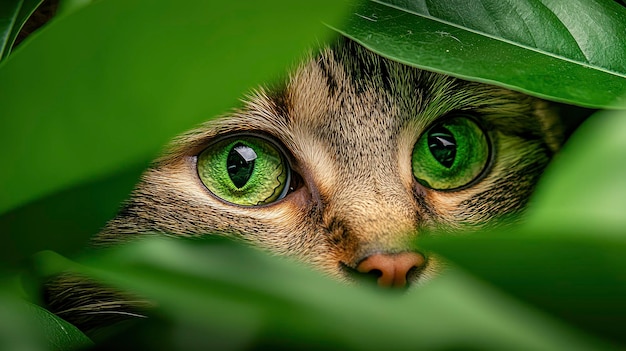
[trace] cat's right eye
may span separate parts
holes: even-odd
[[[417,181],[423,185],[436,190],[453,190],[467,185],[479,177],[488,164],[490,153],[489,142],[484,132],[471,118],[463,116],[446,118],[430,127],[419,139],[415,145],[412,156],[412,166],[413,174]]]
[[[288,193],[291,175],[290,167],[280,148],[268,139],[254,135],[238,135],[219,140],[208,146],[197,158],[197,171],[202,182],[212,194],[221,199],[234,204],[246,206],[255,206],[268,204],[283,198]]]

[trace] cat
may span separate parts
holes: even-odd
[[[352,282],[371,276],[379,286],[404,288],[418,284],[436,275],[441,265],[438,259],[413,247],[415,238],[426,232],[463,230],[498,225],[503,218],[515,218],[523,211],[539,177],[565,139],[564,122],[554,104],[493,85],[471,82],[411,67],[380,56],[347,39],[341,39],[301,63],[283,85],[269,89],[260,88],[248,98],[242,108],[179,136],[146,172],[119,214],[94,238],[94,245],[110,245],[147,232],[184,236],[224,233],[276,254],[294,257],[341,281]],[[84,280],[66,277],[48,286],[48,302],[51,310],[85,330],[108,321],[101,313],[109,313],[114,319],[142,304],[125,300]]]

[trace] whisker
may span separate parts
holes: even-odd
[[[92,312],[87,312],[84,314],[91,314],[89,315],[100,314],[107,314],[122,315],[131,317],[144,318],[148,318],[148,316],[129,312],[117,311],[96,311]]]

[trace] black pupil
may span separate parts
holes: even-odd
[[[453,164],[455,159],[457,148],[457,143],[452,133],[447,128],[440,126],[431,129],[428,135],[428,145],[431,153],[436,160],[442,165],[447,168],[450,168]]]
[[[248,181],[253,173],[255,162],[257,155],[253,149],[238,142],[230,151],[227,158],[227,169],[229,176],[233,183],[238,188],[243,187]]]

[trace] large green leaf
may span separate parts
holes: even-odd
[[[111,0],[96,3],[51,25],[34,40],[15,52],[0,68],[0,147],[6,167],[0,176],[4,191],[0,199],[0,213],[59,189],[124,169],[128,164],[150,159],[173,134],[228,109],[235,104],[242,92],[260,82],[269,80],[286,67],[320,31],[319,21],[325,15],[332,15],[338,8],[334,1],[306,5],[277,0],[259,3],[189,1],[183,6],[169,1]]]
[[[585,122],[571,138],[550,168],[539,186],[526,223],[515,231],[502,230],[489,234],[422,240],[420,244],[434,250],[475,274],[506,290],[512,294],[578,326],[626,344],[623,328],[626,323],[626,224],[624,216],[626,212],[626,111],[600,112]]]
[[[591,1],[579,0],[564,2],[549,0],[496,0],[446,1],[425,0],[417,1],[395,0],[364,1],[356,5],[348,21],[342,25],[333,25],[337,30],[382,55],[418,67],[459,77],[503,86],[552,100],[591,107],[610,108],[626,108],[626,9],[610,0]]]
[[[25,208],[16,208],[41,198],[75,186],[97,183],[97,179],[112,179],[138,164],[146,164],[173,135],[234,106],[242,93],[260,83],[276,79],[315,38],[325,32],[321,19],[340,15],[341,4],[330,0],[303,4],[280,0],[260,2],[222,2],[195,0],[182,4],[164,0],[110,0],[95,3],[50,24],[35,37],[25,43],[0,65],[0,148],[4,166],[0,176],[0,214],[5,214],[1,224],[10,223],[10,228],[0,228],[9,244],[2,243],[1,247],[13,247],[12,241],[30,242],[34,248],[39,240],[26,230],[31,224],[14,222],[15,211],[25,214],[19,217],[32,222],[39,220]],[[94,215],[83,235],[90,235],[112,215],[125,195],[123,191],[115,191],[108,194],[96,188],[82,194],[100,194],[91,199],[92,205],[103,209],[103,216]],[[65,230],[73,231],[72,217],[79,218],[85,214],[69,199],[57,198],[56,202],[47,205],[58,208],[64,216],[54,218],[57,223],[66,222]],[[63,225],[52,230],[37,231],[35,235],[46,235],[57,240],[65,234]]]
[[[186,330],[183,344],[175,338],[164,340],[162,331],[158,340],[162,349],[184,349],[188,344],[229,345],[234,349],[270,344],[287,348],[373,350],[390,349],[476,349],[485,350],[600,349],[607,346],[559,323],[458,272],[448,275],[406,295],[391,294],[361,286],[344,286],[312,272],[289,260],[281,260],[231,242],[214,238],[201,243],[172,239],[153,238],[84,258],[77,264],[50,252],[39,254],[37,262],[42,272],[48,274],[68,269],[152,298],[159,307],[153,314],[166,321],[170,335],[178,335],[182,329]],[[153,340],[142,340],[143,345]]]

